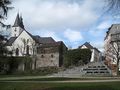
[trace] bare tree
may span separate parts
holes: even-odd
[[[37,58],[36,55],[37,51],[38,50],[36,50],[38,45],[36,44],[38,43],[34,43],[36,42],[31,39],[30,40],[31,46],[30,50],[32,54],[32,62],[33,60],[32,65],[32,69],[36,69],[36,64],[37,60],[36,62]]]
[[[11,3],[11,0],[0,0],[0,24],[2,27],[6,27],[9,28],[10,26],[11,25],[6,25],[1,21],[5,19],[6,19],[7,15],[9,10],[13,8],[14,7],[10,7]]]
[[[105,0],[107,5],[106,4],[107,12],[109,12],[115,14],[119,14],[120,8],[120,0]]]
[[[23,43],[22,50],[22,54],[24,55],[27,54],[25,55],[29,54],[26,52],[28,43],[29,43],[29,39],[27,39],[27,40],[23,38],[21,39]]]
[[[6,25],[3,22],[4,19],[6,19],[9,9],[11,9],[11,7],[8,6],[11,4],[11,1],[10,0],[0,0],[0,27],[2,27],[2,28],[0,28],[0,31],[2,31],[3,27],[9,28],[10,27],[10,25]],[[7,48],[5,47],[4,41],[5,39],[4,38],[5,36],[2,36],[0,35],[1,37],[0,37],[1,41],[0,41],[0,54],[2,54],[3,57],[3,54],[5,54],[5,52],[7,52]],[[1,35],[2,33],[0,33]],[[2,37],[2,38],[1,37]]]
[[[113,58],[113,62],[115,62],[117,66],[116,68],[117,74],[118,76],[119,74],[119,69],[120,55],[120,33],[116,33],[118,34],[112,34],[111,36],[112,38],[110,43],[111,47],[111,50],[110,48]]]

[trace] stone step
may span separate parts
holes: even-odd
[[[53,76],[84,76],[84,75],[86,76],[89,75],[87,76],[94,75],[92,76],[96,75],[101,76],[99,75],[104,76],[102,75],[107,76],[111,75],[111,72],[107,66],[102,62],[94,62],[92,63],[88,63],[87,65],[75,67],[68,69],[64,70],[66,71],[61,71],[57,73],[53,74]]]

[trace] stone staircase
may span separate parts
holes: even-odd
[[[70,68],[63,71],[61,71],[57,73],[51,75],[51,76],[58,77],[73,77],[88,76],[111,76],[111,70],[105,65],[103,61],[99,61],[101,62],[92,62],[87,64],[87,65],[76,67]]]

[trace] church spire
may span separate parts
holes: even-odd
[[[15,20],[13,27],[22,27],[20,28],[24,29],[24,26],[22,16],[19,16],[19,13],[18,13]]]

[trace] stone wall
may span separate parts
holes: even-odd
[[[54,66],[61,67],[63,64],[63,56],[66,51],[67,51],[67,47],[65,46],[63,42],[55,42],[57,43],[44,44],[37,48],[37,57],[36,64],[36,68],[43,67]]]
[[[59,52],[54,52],[56,53],[50,53],[42,54],[42,53],[37,55],[36,68],[42,67],[55,66],[59,67]]]

